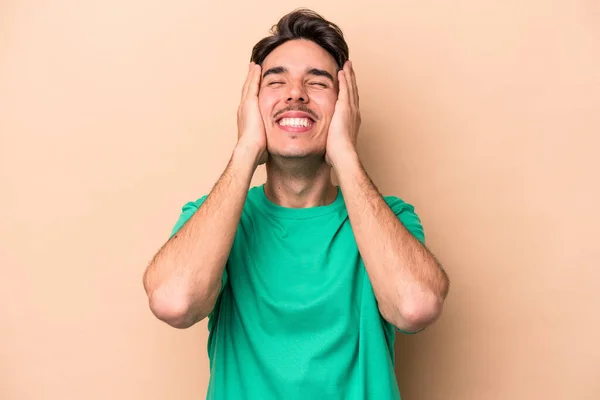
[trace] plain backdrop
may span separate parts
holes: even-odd
[[[185,331],[171,328],[150,315],[141,279],[147,263],[167,238],[183,204],[207,193],[226,165],[237,136],[235,116],[252,47],[284,13],[305,5],[341,25],[348,41],[360,88],[363,122],[358,148],[367,170],[383,194],[394,194],[414,205],[424,224],[428,245],[447,268],[452,284],[442,319],[416,336],[397,336],[397,375],[404,400],[600,399],[599,201],[600,197],[600,3],[594,0],[332,1],[277,1],[235,2],[130,0],[85,2],[72,0],[1,0],[0,9],[0,398],[4,400],[73,399],[204,399],[208,378],[205,321]],[[257,171],[253,185],[264,182],[263,168]]]

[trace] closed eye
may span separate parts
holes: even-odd
[[[269,86],[278,84],[282,84],[285,82],[278,81],[274,81],[267,84],[269,85]]]
[[[311,82],[310,85],[315,86],[320,86],[324,88],[327,88],[328,86],[327,84],[320,82]]]

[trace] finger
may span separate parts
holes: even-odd
[[[248,73],[244,84],[242,90],[242,99],[245,99],[252,79],[253,73],[253,67],[254,63],[252,61],[249,65]]]
[[[338,101],[348,101],[348,94],[347,83],[344,70],[340,70],[338,73],[338,84],[339,86]]]
[[[261,73],[262,69],[260,65],[256,64],[253,67],[253,74],[248,92],[248,96],[254,96],[252,97],[258,96],[261,78]]]
[[[355,71],[351,62],[350,63],[351,72],[352,80],[352,84],[355,97],[355,103],[358,107],[360,99],[358,87],[356,77]]]
[[[350,61],[347,61],[344,66],[344,74],[346,78],[346,82],[348,89],[348,98],[349,102],[354,103],[355,103],[355,92],[352,79],[352,74],[351,65]]]
[[[352,86],[352,72],[350,69],[350,63],[351,62],[347,61],[344,65],[344,76],[346,79],[346,85],[348,92],[348,103],[354,103],[354,89]]]

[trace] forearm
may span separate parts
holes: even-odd
[[[386,320],[403,330],[418,330],[435,320],[439,314],[448,290],[448,278],[432,254],[408,231],[389,207],[365,172],[355,151],[348,151],[345,156],[338,159],[334,167],[337,173],[348,211],[351,224],[360,253],[379,305],[380,311]]]
[[[151,309],[158,318],[176,327],[187,328],[207,316],[213,308],[220,290],[223,271],[233,243],[253,173],[256,167],[256,159],[253,153],[237,146],[226,169],[202,205],[187,222],[157,253],[148,267],[144,277],[144,285],[148,294]]]

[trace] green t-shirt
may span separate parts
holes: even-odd
[[[307,208],[284,208],[273,203],[264,195],[264,184],[250,188],[223,277],[223,287],[208,321],[208,353],[210,361],[210,378],[207,399],[262,399],[310,399],[379,400],[400,398],[394,370],[394,350],[395,328],[380,315],[374,293],[356,244],[342,194],[339,188],[337,199],[329,205]],[[395,196],[385,196],[386,203],[419,241],[424,242],[423,229],[413,207]],[[185,205],[172,233],[176,233],[203,203],[207,196]]]

